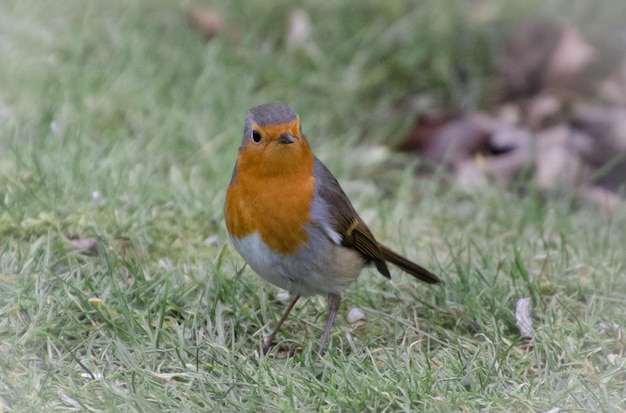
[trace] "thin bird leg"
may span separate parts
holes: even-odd
[[[329,337],[330,333],[334,320],[339,308],[341,299],[340,295],[333,294],[329,294],[328,298],[329,300],[329,306],[330,310],[328,319],[325,330],[322,337],[319,349],[318,348],[317,356],[318,360],[323,356],[324,350],[325,345]]]
[[[263,345],[262,350],[263,354],[266,355],[270,348],[276,335],[284,322],[300,297],[300,295],[296,295],[291,303],[287,308],[283,314],[277,325],[273,331],[270,335],[265,341]]]

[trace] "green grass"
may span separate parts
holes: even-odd
[[[5,0],[0,6],[0,410],[9,411],[297,411],[545,411],[556,406],[565,411],[626,411],[626,356],[625,217],[623,211],[611,218],[593,209],[574,209],[570,200],[529,192],[521,197],[496,187],[469,194],[450,189],[439,177],[415,179],[412,159],[395,154],[377,163],[375,145],[398,141],[412,121],[412,111],[390,111],[393,101],[422,92],[445,105],[474,109],[484,100],[506,18],[489,27],[465,19],[463,10],[438,2],[304,2],[313,22],[312,44],[297,52],[282,47],[288,1],[235,1],[214,3],[224,13],[225,29],[209,44],[187,24],[184,1],[65,1]],[[368,269],[346,293],[327,354],[319,364],[313,359],[328,312],[323,297],[300,302],[278,338],[277,350],[265,358],[254,354],[285,308],[275,289],[253,274],[229,244],[221,210],[241,133],[245,110],[266,101],[283,101],[297,108],[314,150],[336,174],[378,238],[438,273],[447,282],[444,287],[427,287],[394,270],[392,283]],[[522,350],[513,312],[516,300],[531,296],[536,337],[533,351]],[[100,246],[93,255],[71,249],[69,237],[97,237]],[[344,316],[353,305],[363,307],[367,321],[360,327],[350,326]],[[459,61],[471,76],[461,85],[454,74]],[[295,352],[294,357],[282,358],[285,348]]]

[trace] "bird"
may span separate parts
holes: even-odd
[[[267,103],[252,108],[246,113],[242,140],[225,198],[224,211],[226,229],[235,248],[252,270],[265,280],[290,292],[293,298],[274,329],[263,343],[262,352],[267,354],[279,330],[300,298],[316,295],[328,295],[329,314],[317,353],[318,360],[322,356],[341,302],[341,294],[359,275],[364,267],[371,264],[386,278],[391,278],[388,262],[426,283],[435,284],[443,282],[433,273],[378,242],[368,227],[358,214],[337,180],[323,163],[314,155],[302,130],[299,116],[290,106],[280,103]]]

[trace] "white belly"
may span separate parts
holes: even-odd
[[[238,251],[253,270],[264,279],[277,286],[299,295],[306,296],[318,294],[340,294],[357,278],[363,267],[364,261],[356,251],[347,248],[336,244],[322,233],[309,232],[310,242],[291,255],[280,255],[267,247],[257,232],[242,238],[232,238],[233,243]]]

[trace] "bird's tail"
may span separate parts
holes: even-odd
[[[383,253],[384,259],[417,278],[427,283],[435,284],[443,282],[438,277],[426,269],[402,256],[391,250],[383,245],[380,245],[380,248]]]

